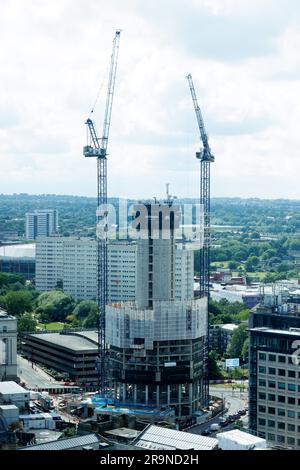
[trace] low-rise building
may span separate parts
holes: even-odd
[[[217,325],[210,325],[209,332],[209,344],[210,350],[216,351],[220,354],[225,354],[229,340],[236,328],[239,326],[235,324],[219,324]]]
[[[97,377],[95,367],[95,363],[98,353],[97,331],[92,330],[83,331],[40,333],[29,334],[25,335],[22,347],[23,355],[29,359],[39,363],[44,364],[50,368],[66,373],[72,381],[91,387],[97,383]]]
[[[4,382],[0,382],[0,405],[8,405],[12,404],[16,406],[21,410],[29,407],[29,403],[30,397],[29,391],[19,385],[15,382],[11,381]]]
[[[7,314],[7,312],[0,308],[0,381],[5,380],[17,380],[17,319],[12,316]]]

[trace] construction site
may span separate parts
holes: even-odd
[[[119,47],[121,31],[117,30],[113,41],[102,135],[98,137],[96,123],[92,120],[94,109],[87,121],[88,141],[84,149],[84,157],[97,159],[97,301],[99,309],[98,332],[98,355],[96,361],[97,383],[97,394],[91,399],[95,406],[95,412],[101,414],[124,413],[162,418],[166,416],[175,418],[192,417],[208,409],[209,403],[208,372],[208,327],[209,263],[210,235],[210,163],[214,162],[191,75],[187,77],[203,149],[195,154],[200,164],[199,184],[200,188],[199,202],[203,212],[203,242],[200,253],[200,267],[199,298],[175,299],[175,243],[174,230],[179,227],[180,206],[175,204],[167,189],[167,198],[163,201],[146,202],[134,208],[132,223],[139,235],[137,251],[137,281],[135,301],[107,304],[107,280],[108,274],[107,251],[109,230],[107,204],[107,152],[116,78]]]

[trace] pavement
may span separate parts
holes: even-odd
[[[60,385],[52,377],[39,367],[35,364],[19,355],[18,356],[17,360],[18,366],[18,377],[20,378],[21,382],[25,382],[27,388],[31,389],[47,387],[55,385]]]

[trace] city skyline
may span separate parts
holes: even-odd
[[[200,145],[197,126],[185,76],[192,72],[216,161],[212,174],[212,196],[223,197],[298,198],[297,164],[297,147],[300,143],[296,127],[300,108],[295,98],[299,91],[299,68],[298,49],[300,33],[297,23],[300,15],[300,6],[293,0],[289,0],[289,8],[282,0],[264,2],[204,0],[172,1],[172,15],[169,14],[171,2],[166,0],[155,7],[152,3],[132,1],[122,2],[115,0],[104,6],[104,2],[82,1],[26,2],[2,1],[1,40],[8,46],[1,51],[2,64],[6,64],[0,78],[5,93],[0,101],[0,163],[3,170],[0,176],[0,188],[3,193],[32,192],[36,193],[94,195],[96,188],[95,162],[84,159],[82,149],[86,142],[84,124],[102,84],[94,116],[97,129],[101,130],[106,85],[104,81],[113,31],[118,27],[123,29],[109,148],[109,173],[108,184],[109,194],[138,198],[160,197],[164,195],[166,181],[178,197],[197,197],[199,171],[195,155]]]

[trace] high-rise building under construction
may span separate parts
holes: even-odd
[[[175,251],[176,247],[174,233],[179,224],[179,208],[169,200],[162,203],[136,205],[134,223],[138,229],[140,237],[138,241],[136,302],[121,302],[108,305],[106,311],[106,338],[109,354],[109,375],[112,382],[111,387],[115,394],[115,398],[121,403],[152,408],[159,410],[174,409],[176,417],[191,416],[207,403],[207,399],[205,395],[204,374],[206,352],[207,316],[207,298],[194,299],[192,294],[186,300],[177,300],[175,294]]]

